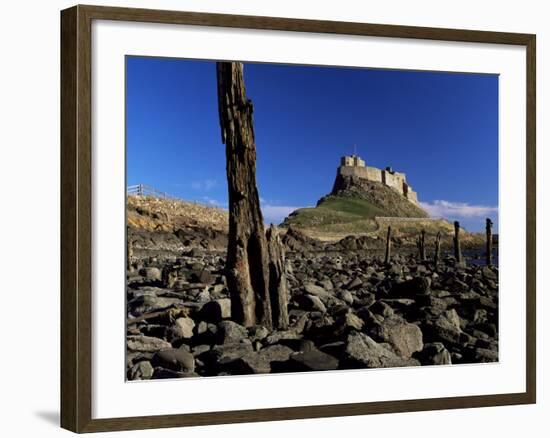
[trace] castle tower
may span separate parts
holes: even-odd
[[[418,205],[417,193],[412,188],[407,181],[404,173],[393,170],[391,166],[381,169],[367,165],[363,159],[354,153],[353,155],[345,156],[341,157],[340,164],[337,173],[337,179],[343,177],[354,177],[364,179],[369,181],[381,183],[397,192],[412,203]],[[335,181],[335,186],[337,185]]]
[[[365,161],[359,157],[360,156],[353,154],[355,155],[341,157],[341,166],[358,167],[366,167]]]

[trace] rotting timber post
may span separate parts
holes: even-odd
[[[440,260],[441,236],[441,232],[439,231],[436,236],[435,243],[434,262],[436,271]]]
[[[486,264],[489,266],[493,265],[492,264],[493,239],[492,229],[493,223],[490,218],[486,218]]]
[[[453,241],[454,245],[454,252],[455,260],[457,264],[462,264],[463,260],[461,251],[460,238],[460,224],[458,221],[454,221],[454,237]]]
[[[385,264],[389,264],[391,259],[391,226],[388,226],[387,233],[386,243],[385,252]]]
[[[281,258],[281,251],[269,251],[266,238],[256,182],[256,149],[252,114],[253,110],[252,103],[246,96],[242,63],[232,62],[217,62],[218,108],[223,142],[226,146],[226,167],[229,197],[229,229],[226,268],[227,280],[231,298],[232,319],[246,327],[260,324],[270,329],[273,327],[272,300],[270,284],[280,284],[270,277],[270,252]],[[283,275],[282,281],[286,284],[284,273],[274,273],[272,275]],[[277,317],[276,326],[284,326]],[[277,239],[272,245],[281,244]],[[286,321],[288,325],[288,316],[285,308]]]
[[[425,237],[426,233],[424,229],[422,229],[417,241],[417,245],[418,249],[420,262],[422,262],[426,260],[425,241]]]

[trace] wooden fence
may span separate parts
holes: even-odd
[[[160,191],[150,186],[143,184],[138,184],[136,185],[132,185],[127,187],[127,196],[149,196],[157,198],[166,199],[180,199],[170,195],[165,192]]]
[[[151,186],[144,184],[138,184],[134,185],[127,186],[127,196],[131,196],[152,197],[160,199],[165,199],[184,202],[200,206],[212,208],[222,208],[218,205],[214,205],[210,203],[196,201],[194,200],[186,200],[176,196],[166,193],[168,192],[161,191]]]

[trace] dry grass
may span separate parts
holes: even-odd
[[[127,197],[127,225],[133,228],[151,231],[175,231],[180,228],[187,227],[195,227],[204,228],[227,232],[228,224],[228,211],[221,208],[208,206],[180,200],[168,199],[162,199],[146,196],[136,196],[132,195]]]

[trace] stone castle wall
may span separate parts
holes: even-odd
[[[366,166],[365,161],[355,155],[351,156],[346,156],[341,158],[341,164],[338,169],[338,173],[343,176],[353,176],[365,179],[371,181],[380,182],[391,188],[399,193],[414,204],[418,204],[418,199],[417,194],[407,182],[405,173],[392,171],[391,168],[381,169],[374,167]]]

